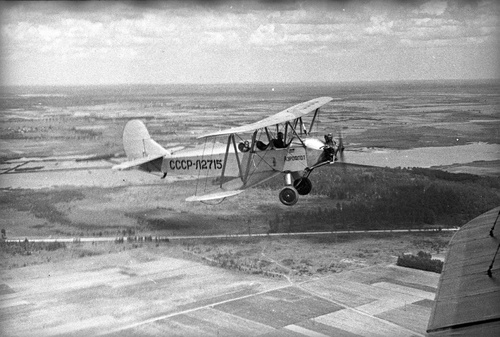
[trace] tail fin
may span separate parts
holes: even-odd
[[[165,155],[168,151],[151,138],[149,133],[144,123],[139,120],[130,120],[125,126],[123,133],[123,144],[125,152],[129,161],[141,158],[161,155]]]

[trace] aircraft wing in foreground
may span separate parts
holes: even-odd
[[[500,262],[497,258],[500,246],[500,224],[498,224],[500,215],[500,206],[472,220],[465,225],[452,237],[439,282],[435,300],[427,330],[428,336],[434,337],[455,336],[500,336]]]

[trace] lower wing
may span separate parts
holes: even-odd
[[[245,191],[243,190],[233,190],[231,191],[222,191],[209,194],[207,194],[199,196],[192,196],[186,199],[186,201],[190,202],[195,201],[206,201],[220,199],[228,197],[234,196],[243,192]]]
[[[253,187],[262,183],[282,173],[278,171],[266,171],[264,172],[254,173],[247,179],[246,183],[242,183],[241,177],[236,177],[225,182],[221,185],[219,184],[216,188],[209,191],[205,194],[192,196],[186,199],[186,201],[203,201],[220,199],[237,195],[243,192],[247,189]]]

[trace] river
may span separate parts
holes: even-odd
[[[443,166],[455,164],[462,164],[471,163],[477,161],[493,161],[500,160],[500,144],[492,144],[479,142],[464,145],[445,147],[427,147],[402,150],[383,148],[364,148],[357,150],[350,151],[346,150],[345,154],[346,158],[346,162],[356,164],[386,167],[424,167]]]

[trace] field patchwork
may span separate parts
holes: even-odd
[[[0,321],[3,336],[47,336],[59,334],[121,336],[147,335],[198,336],[254,336],[259,335],[306,336],[407,336],[424,335],[439,274],[403,268],[392,265],[376,265],[293,283],[284,278],[272,278],[240,273],[166,255],[160,250],[136,249],[117,253],[82,258],[77,266],[69,261],[6,270],[1,276]]]

